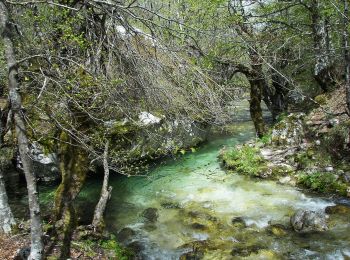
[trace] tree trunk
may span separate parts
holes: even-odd
[[[349,115],[350,115],[350,60],[349,39],[348,27],[349,23],[349,11],[348,0],[344,0],[344,5],[343,26],[343,45],[344,51],[345,71],[345,76],[346,96],[346,102]]]
[[[99,231],[102,231],[104,227],[104,223],[103,214],[104,214],[107,203],[111,195],[112,187],[108,187],[109,177],[108,155],[108,149],[109,143],[107,140],[105,147],[103,159],[104,174],[104,178],[99,201],[95,209],[94,214],[92,225]]]
[[[251,118],[254,124],[257,136],[260,138],[265,134],[266,130],[264,121],[261,107],[262,95],[262,89],[261,85],[258,80],[250,80],[250,112]]]
[[[55,229],[62,228],[63,232],[63,244],[61,248],[61,252],[60,259],[66,259],[70,257],[70,250],[71,240],[76,224],[76,214],[74,206],[74,201],[79,193],[85,181],[86,175],[88,170],[86,166],[88,163],[88,157],[85,151],[82,150],[70,135],[63,131],[60,136],[59,153],[60,169],[62,177],[62,180],[56,192],[55,199]],[[57,226],[61,223],[61,227]]]
[[[31,225],[31,251],[28,259],[38,260],[42,258],[43,245],[42,240],[42,231],[39,202],[35,175],[34,174],[32,162],[29,152],[29,144],[26,132],[25,123],[21,109],[22,103],[20,94],[18,92],[19,87],[18,76],[18,71],[13,43],[11,37],[11,28],[8,17],[8,11],[3,2],[0,2],[0,7],[1,31],[4,45],[6,62],[7,61],[9,77],[9,95],[12,113],[14,117],[14,122],[16,130],[16,134],[20,157],[22,161],[24,172],[27,184],[28,196],[30,213]]]
[[[8,203],[8,199],[3,178],[3,171],[0,166],[0,233],[4,233],[7,234],[11,232],[12,230],[12,226],[15,225],[15,221],[10,207]]]
[[[329,91],[330,87],[335,84],[334,75],[334,69],[332,57],[334,54],[331,48],[331,40],[329,32],[329,18],[323,18],[321,14],[319,0],[312,0],[310,9],[312,22],[312,29],[314,41],[315,64],[314,69],[314,77],[317,82],[324,92]]]

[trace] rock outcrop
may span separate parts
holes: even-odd
[[[325,213],[313,211],[303,210],[299,210],[291,217],[290,221],[293,228],[296,232],[300,233],[319,232],[326,231],[328,228],[326,221],[326,217]]]

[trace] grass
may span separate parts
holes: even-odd
[[[251,176],[259,176],[262,171],[266,170],[266,165],[264,160],[260,154],[259,149],[254,147],[244,146],[240,149],[234,148],[233,150],[225,151],[222,155],[222,159],[224,163],[226,168],[237,171],[240,173]]]

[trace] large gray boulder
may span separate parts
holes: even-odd
[[[278,123],[273,127],[271,140],[272,144],[277,145],[282,145],[295,146],[299,145],[303,142],[304,136],[304,126],[303,119],[306,115],[303,113],[292,113]]]
[[[300,233],[319,232],[326,231],[328,228],[326,221],[326,217],[325,213],[321,212],[312,211],[306,210],[299,210],[291,217],[290,221],[293,228],[296,232]]]
[[[59,167],[58,158],[56,153],[45,153],[43,149],[39,143],[33,142],[30,147],[31,159],[32,157],[34,172],[36,177],[39,181],[47,183],[59,182],[61,178],[60,172],[59,171]],[[22,163],[19,154],[17,156],[17,166],[16,164],[17,169],[22,170]]]

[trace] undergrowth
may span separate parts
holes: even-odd
[[[225,151],[222,155],[222,159],[226,168],[237,171],[240,173],[252,176],[258,176],[262,171],[266,170],[266,165],[257,147],[244,146],[240,149],[235,148],[231,150]]]

